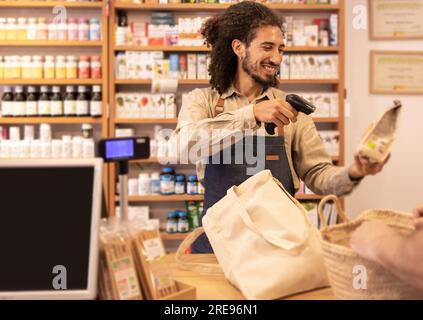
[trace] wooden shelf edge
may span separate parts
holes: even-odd
[[[175,124],[177,123],[177,119],[171,118],[173,119],[157,118],[147,118],[143,119],[137,118],[126,118],[124,119],[116,119],[115,118],[114,123],[119,124]]]
[[[190,233],[191,232],[185,233],[168,233],[165,231],[161,231],[160,233],[162,240],[184,240]]]
[[[227,9],[231,4],[170,4],[141,4],[125,3],[117,1],[115,5],[114,4],[115,9],[140,10],[144,11],[155,10],[162,10],[185,11],[204,11],[211,10],[209,11],[223,10]],[[315,4],[317,5],[297,4],[265,4],[270,8],[275,10],[296,11],[335,11],[339,10],[339,5]]]
[[[37,40],[0,40],[0,46],[56,46],[61,46],[66,47],[70,46],[87,47],[98,47],[102,46],[102,41],[69,41]]]
[[[128,199],[129,202],[169,202],[190,201],[203,201],[204,199],[204,195],[171,195],[167,196],[163,195],[153,195],[149,196],[129,196]],[[119,200],[116,196],[116,202],[120,201]]]
[[[335,85],[339,84],[339,79],[288,79],[290,80],[285,79],[281,79],[279,84],[330,84]],[[153,82],[148,79],[120,79],[115,81],[115,85],[149,85]],[[209,80],[179,80],[178,84],[182,85],[186,85],[193,84],[191,85],[209,84]]]
[[[78,2],[56,1],[15,1],[11,0],[9,1],[0,3],[0,8],[39,8],[46,8],[58,6],[61,6],[73,8],[100,8],[104,5],[102,1],[96,2]]]
[[[102,118],[80,117],[81,118],[75,117],[22,117],[12,118],[0,117],[0,124],[39,124],[43,123],[56,124],[81,124],[85,123],[96,124],[102,124]]]
[[[66,84],[73,85],[102,85],[102,79],[6,79],[2,78],[4,79],[0,79],[0,85],[68,85]]]

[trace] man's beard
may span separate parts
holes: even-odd
[[[254,72],[250,66],[251,65],[250,60],[250,56],[248,50],[247,50],[245,59],[243,60],[242,65],[243,70],[257,83],[262,86],[264,90],[265,90],[270,87],[275,87],[279,84],[277,79],[279,72],[276,72],[274,77],[264,79],[255,73]]]

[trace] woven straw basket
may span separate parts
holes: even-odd
[[[385,269],[377,264],[364,259],[358,256],[349,246],[350,234],[366,220],[381,220],[402,234],[406,235],[412,233],[414,229],[411,215],[400,212],[382,209],[377,209],[365,211],[357,218],[351,221],[347,217],[340,206],[339,199],[335,196],[331,195],[322,199],[318,207],[318,212],[320,220],[324,225],[320,232],[320,241],[322,246],[325,262],[328,272],[329,280],[333,289],[334,293],[338,298],[355,300],[374,299],[385,299],[389,300],[404,299],[423,299],[423,292],[413,288],[394,276]],[[330,201],[334,201],[337,207],[338,214],[342,223],[332,226],[326,226],[323,214],[324,205]],[[367,289],[354,289],[354,279],[358,274],[353,273],[354,267],[364,266],[367,276]]]
[[[202,227],[200,227],[191,232],[187,238],[185,238],[178,248],[175,257],[176,262],[179,268],[185,270],[208,274],[224,274],[214,254],[191,254],[190,249],[192,244],[204,231]]]

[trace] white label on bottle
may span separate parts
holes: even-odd
[[[42,100],[38,102],[38,105],[39,115],[44,116],[50,115],[50,101],[49,101]]]
[[[88,115],[88,101],[76,101],[76,114],[79,115]]]
[[[13,103],[9,101],[3,101],[2,104],[2,116],[10,116],[11,114],[11,110]]]
[[[64,114],[67,115],[76,115],[76,100],[65,100],[64,103]]]
[[[16,116],[22,116],[26,115],[26,102],[24,101],[14,101],[13,104],[13,114]]]
[[[26,106],[26,115],[29,116],[36,116],[37,114],[37,101],[27,101]]]
[[[51,101],[51,115],[54,116],[59,116],[63,115],[63,102],[61,101]]]
[[[100,116],[102,113],[102,102],[100,101],[91,101],[90,104],[90,112],[91,116]]]

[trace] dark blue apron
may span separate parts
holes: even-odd
[[[273,176],[279,180],[287,191],[293,196],[295,192],[292,176],[285,150],[284,137],[278,136],[268,136],[259,138],[255,137],[246,137],[219,152],[219,155],[211,156],[205,168],[204,182],[205,192],[203,212],[200,221],[207,212],[207,210],[226,195],[228,189],[234,186],[238,186],[250,177],[247,173],[247,169],[253,170],[258,164],[248,164],[252,161],[246,161],[245,154],[251,154],[252,149],[255,156],[262,150],[257,144],[264,143],[264,155],[265,159],[258,159],[265,162],[264,169],[270,170]],[[191,252],[195,254],[200,253],[214,253],[205,233],[204,233],[196,239],[191,246]],[[219,103],[216,109],[218,111],[223,109],[223,100],[219,99]],[[230,163],[224,162],[224,154],[226,161],[230,152]],[[220,159],[219,164],[212,164],[217,162],[215,158]],[[242,151],[241,160],[237,157]],[[249,148],[247,153],[243,152]]]

